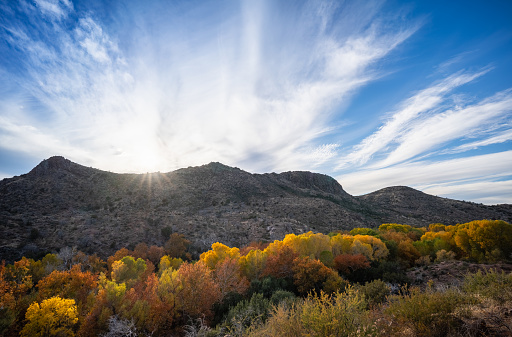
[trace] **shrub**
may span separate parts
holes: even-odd
[[[472,274],[466,274],[463,285],[463,289],[466,293],[477,294],[491,299],[503,305],[505,302],[512,301],[512,273],[498,272],[494,269],[492,269],[484,273],[482,271]]]
[[[404,291],[399,295],[393,295],[388,297],[389,305],[384,311],[392,320],[392,327],[399,333],[409,329],[417,336],[445,336],[461,327],[463,323],[460,316],[463,315],[463,311],[458,310],[462,305],[471,303],[470,298],[454,290],[448,290],[444,292],[436,292],[429,289],[422,293],[419,288],[411,288],[408,293]]]
[[[390,289],[388,285],[383,281],[378,279],[367,283],[363,286],[359,286],[357,289],[365,298],[370,306],[376,305],[385,302],[386,298],[390,293]]]
[[[343,293],[336,293],[332,296],[322,292],[318,295],[311,294],[305,299],[290,306],[283,303],[274,308],[271,316],[265,325],[252,332],[251,336],[341,336],[372,336],[376,334],[375,327],[369,317],[369,313],[366,309],[367,304],[363,296],[353,289],[349,289]]]
[[[270,300],[266,299],[262,294],[254,294],[250,300],[245,300],[240,302],[229,311],[224,322],[224,325],[230,333],[232,335],[242,336],[250,329],[261,326],[267,319],[272,307]]]
[[[288,303],[293,301],[296,297],[294,293],[288,291],[282,290],[277,290],[277,291],[273,293],[270,299],[270,302],[275,305],[279,305],[280,303],[284,301],[288,302]]]

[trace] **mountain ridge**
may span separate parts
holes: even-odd
[[[312,231],[327,233],[334,230],[347,230],[357,227],[374,227],[386,222],[394,222],[422,226],[437,222],[452,224],[487,218],[512,221],[512,205],[490,206],[432,196],[409,187],[399,186],[386,188],[361,196],[352,196],[331,176],[305,171],[255,174],[214,162],[205,165],[180,169],[165,173],[132,174],[128,173],[118,174],[80,165],[62,157],[52,157],[43,161],[26,174],[0,180],[0,231],[5,234],[0,239],[0,258],[9,261],[19,259],[22,255],[35,256],[67,246],[74,246],[85,252],[107,256],[123,246],[132,247],[140,242],[162,245],[166,238],[162,235],[170,231],[182,233],[192,241],[193,249],[198,253],[217,241],[230,245],[242,246],[250,241],[282,239],[285,234]]]

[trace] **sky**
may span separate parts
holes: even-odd
[[[120,173],[169,172],[180,168],[218,162],[254,173],[306,170],[326,174],[336,178],[349,194],[362,195],[389,186],[406,185],[433,195],[487,204],[512,203],[512,1],[354,1],[237,1],[233,0],[195,1],[0,0],[0,179],[27,173],[42,160],[58,154],[83,165]]]

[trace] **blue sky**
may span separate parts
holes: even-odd
[[[332,175],[353,195],[365,194],[387,186],[406,185],[436,195],[488,204],[512,203],[512,19],[512,1],[95,1],[47,0],[19,1],[1,0],[0,9],[0,179],[26,173],[41,160],[59,154],[81,164],[115,172],[163,172],[217,161],[255,173],[306,170]]]

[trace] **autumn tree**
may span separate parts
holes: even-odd
[[[212,249],[208,251],[201,254],[200,259],[206,266],[213,270],[217,264],[227,258],[238,259],[240,258],[239,248],[235,247],[231,248],[221,243],[217,242],[212,245]]]
[[[182,265],[184,261],[180,258],[172,258],[166,255],[160,259],[159,267],[159,271],[160,275],[165,269],[172,268],[176,270]]]
[[[193,318],[204,316],[207,318],[212,318],[212,311],[211,311],[213,304],[220,299],[220,292],[218,287],[214,280],[212,271],[202,262],[200,260],[199,262],[192,264],[185,262],[178,271],[178,275],[182,285],[182,290],[179,294],[179,300],[181,304],[182,311],[187,315]]]
[[[14,264],[6,266],[4,262],[0,265],[0,333],[7,332],[16,336],[21,328],[20,324],[27,309],[34,297],[31,293],[33,285],[33,279],[30,271],[31,261],[23,257],[21,260],[14,262]]]
[[[348,254],[342,254],[334,257],[334,268],[344,275],[347,276],[358,270],[362,269],[366,269],[370,267],[370,263],[364,255],[360,254],[354,254],[356,255]]]
[[[88,313],[80,327],[78,334],[84,337],[95,337],[107,329],[109,319],[113,315],[119,314],[121,310],[122,302],[127,290],[125,283],[117,283],[108,279],[103,273],[100,273],[98,280],[98,291],[94,299],[92,307]]]
[[[330,237],[321,233],[316,233],[316,234],[311,231],[308,232],[303,234],[298,235],[292,234],[287,234],[283,240],[283,244],[291,248],[297,252],[301,256],[309,256],[316,259],[320,258],[320,254],[325,251],[331,251]]]
[[[77,300],[80,311],[84,310],[83,306],[86,302],[88,295],[96,289],[97,285],[97,276],[89,272],[82,272],[79,265],[73,265],[71,270],[61,271],[54,271],[49,275],[38,282],[37,286],[39,290],[38,297],[40,300],[52,297],[58,296],[62,298],[71,298]]]
[[[165,253],[171,257],[178,258],[184,258],[184,256],[190,243],[190,241],[186,239],[184,235],[177,233],[172,233],[169,238],[165,244]]]
[[[293,262],[293,279],[299,293],[304,295],[311,291],[319,292],[322,288],[324,283],[332,272],[333,271],[317,260],[309,257],[297,257]]]
[[[26,319],[28,322],[21,331],[21,336],[25,336],[32,337],[39,336],[43,337],[48,336],[75,336],[74,328],[79,319],[74,299],[64,299],[57,296],[44,300],[41,304],[34,302],[27,310],[26,315]]]
[[[265,268],[261,276],[263,277],[268,276],[272,276],[278,278],[292,278],[294,274],[293,267],[294,261],[298,256],[297,252],[291,248],[286,246],[285,245],[273,254],[269,254],[267,258]]]
[[[118,261],[122,259],[123,257],[128,256],[132,253],[128,250],[129,249],[123,247],[114,253],[114,255],[108,257],[107,261],[107,265],[108,271],[110,274],[112,270],[112,266],[115,261]]]
[[[165,252],[163,248],[158,246],[153,245],[151,246],[150,246],[147,254],[147,258],[155,265],[158,265],[160,260],[165,254]]]
[[[147,267],[146,262],[140,258],[136,260],[130,256],[124,256],[120,261],[115,261],[112,265],[112,270],[111,274],[112,280],[119,283],[124,282],[128,282],[132,284],[143,274]]]
[[[221,299],[225,297],[228,293],[233,292],[237,293],[242,294],[248,289],[249,283],[246,277],[242,275],[239,263],[237,259],[226,258],[225,260],[219,263],[213,273],[214,277],[214,280],[218,287],[220,294]]]
[[[454,240],[458,248],[462,250],[466,256],[472,259],[480,261],[493,261],[510,258],[512,251],[512,225],[504,221],[498,220],[480,220],[458,225],[454,234]]]
[[[123,299],[123,305],[120,314],[126,318],[134,321],[135,325],[142,331],[152,334],[156,333],[159,335],[170,329],[173,321],[174,315],[171,305],[160,296],[159,288],[160,282],[157,276],[152,273],[145,279],[138,282],[128,291]]]
[[[260,278],[265,268],[267,258],[267,254],[261,250],[257,249],[254,250],[250,250],[247,254],[240,257],[239,262],[241,269],[242,273],[250,280],[252,280]]]
[[[243,255],[247,255],[250,251],[257,250],[263,251],[264,249],[268,247],[269,243],[265,243],[260,241],[252,241],[247,245],[241,248],[240,249],[240,253],[243,257]]]
[[[148,258],[147,254],[149,249],[146,243],[138,243],[133,250],[133,257],[136,258],[140,258],[144,260],[148,259]]]

